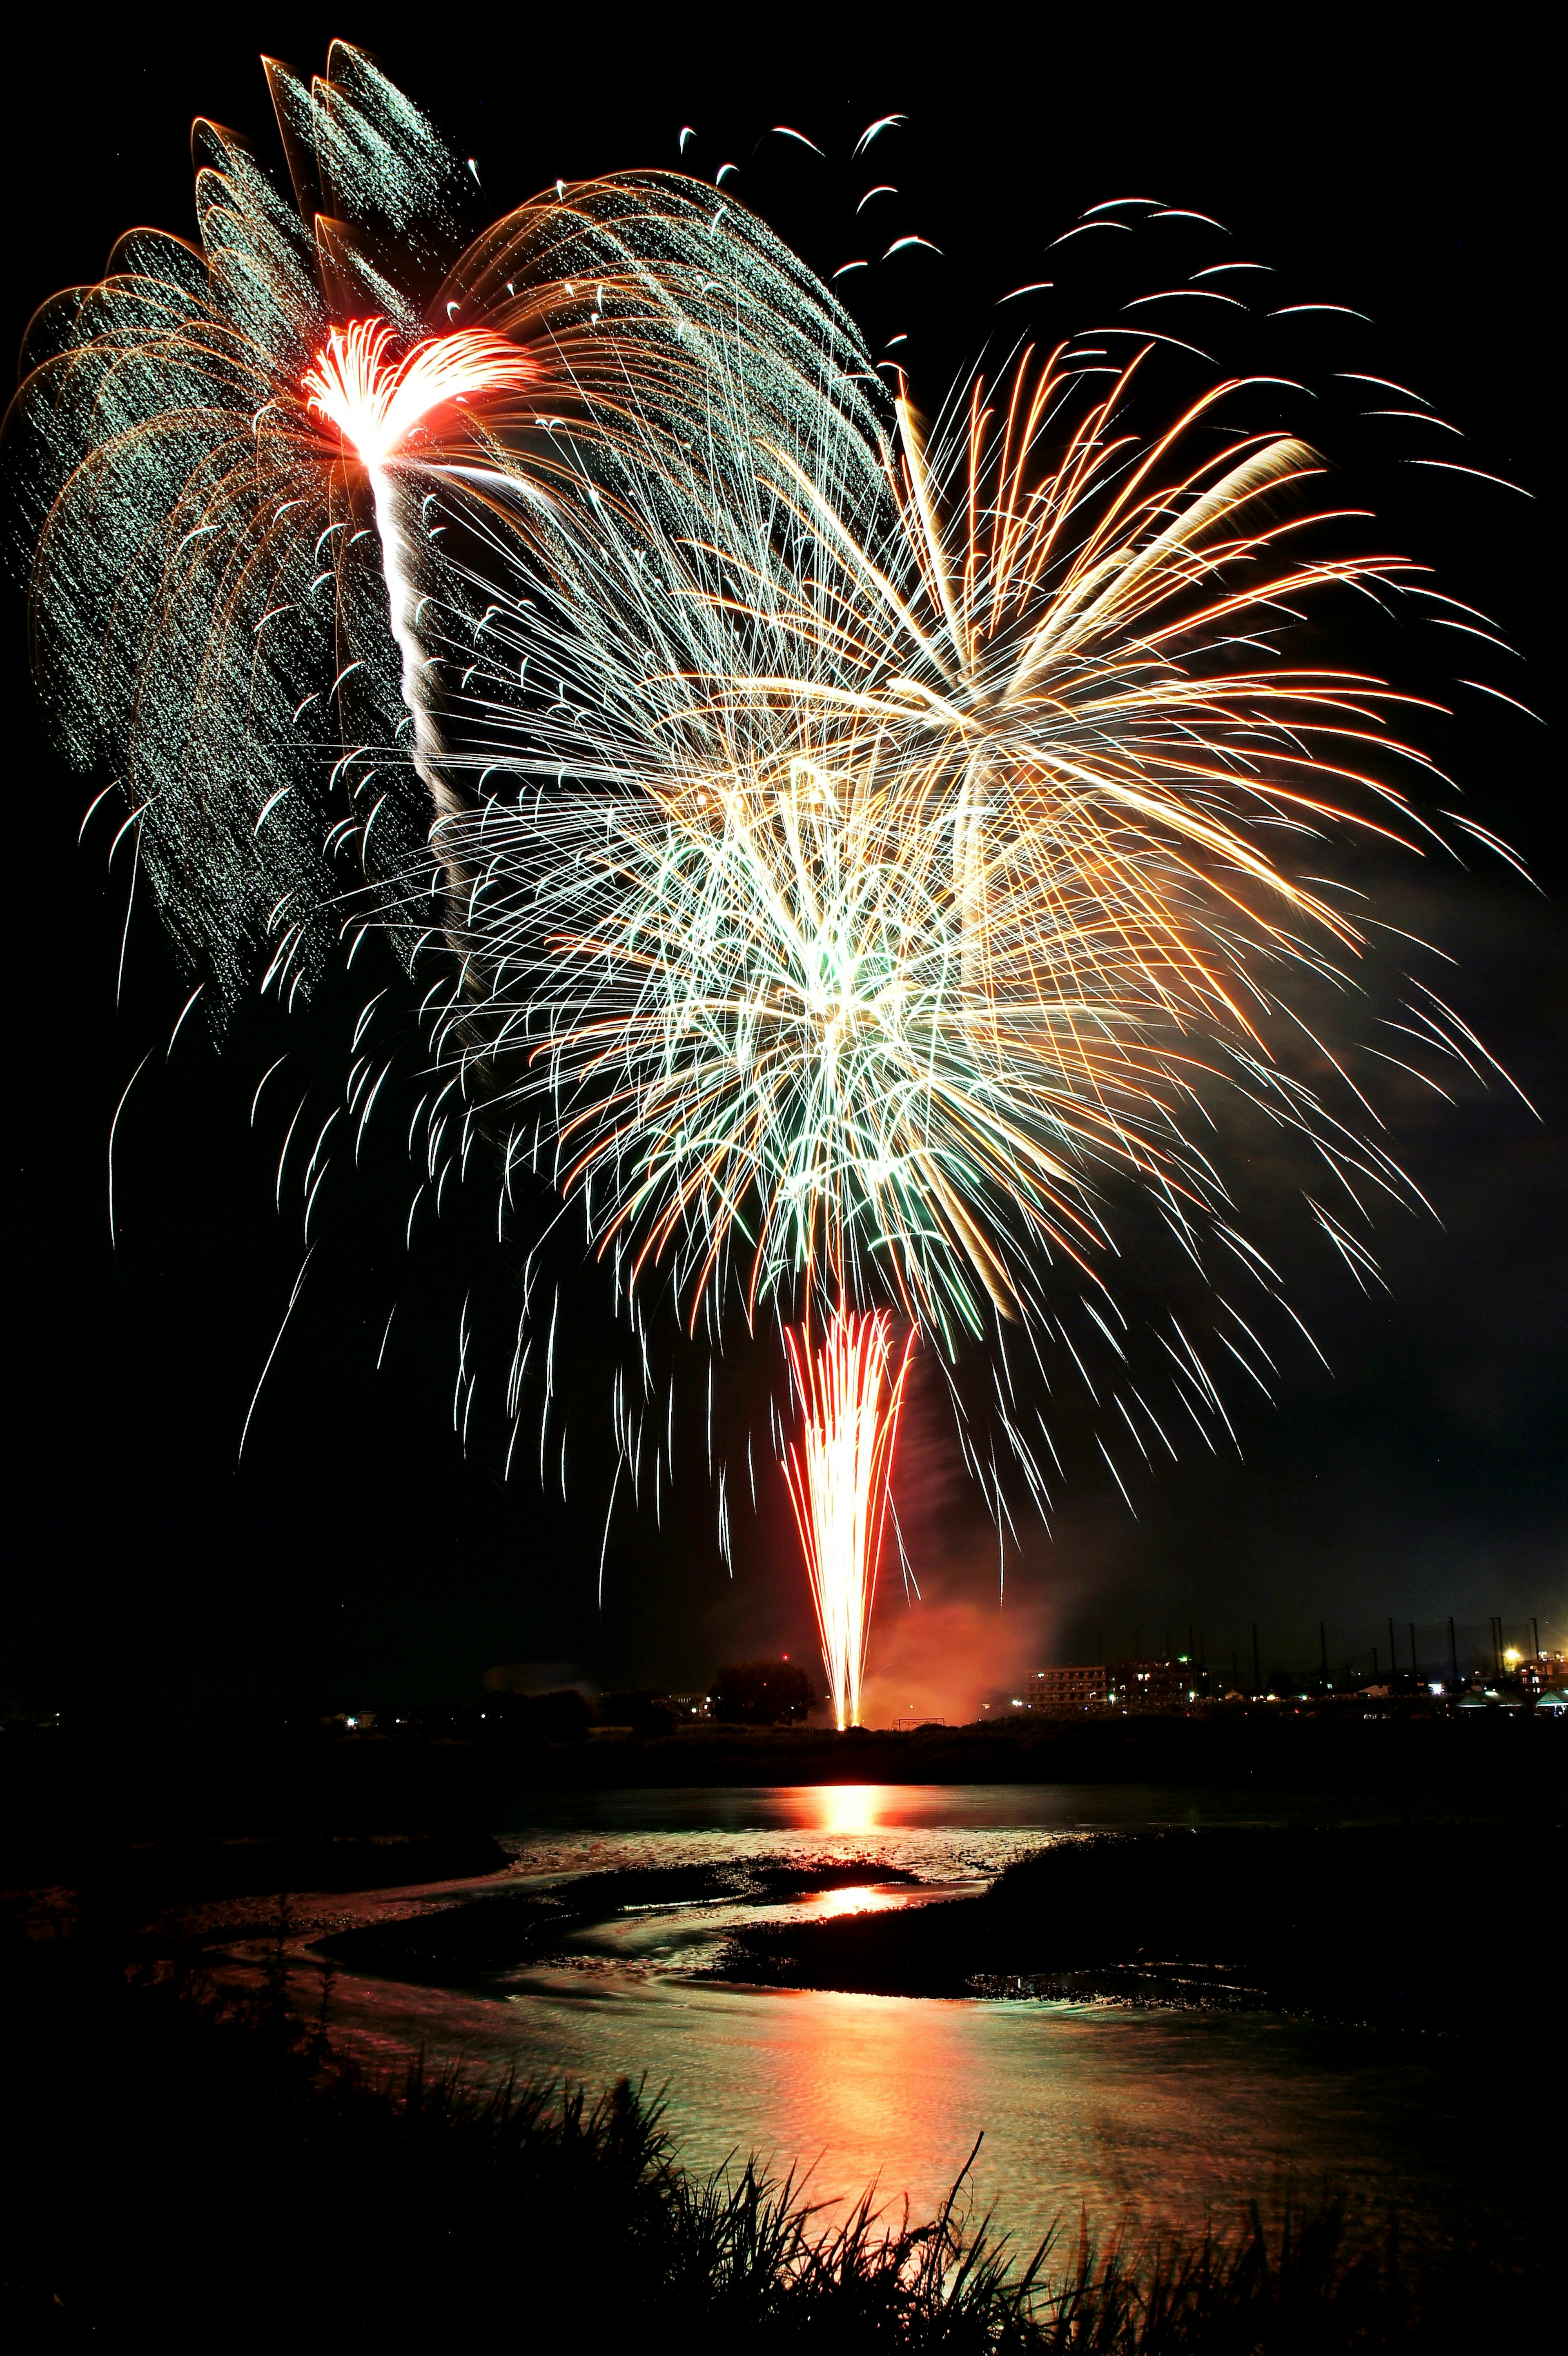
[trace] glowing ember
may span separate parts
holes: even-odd
[[[804,1419],[803,1442],[786,1451],[785,1470],[809,1572],[837,1725],[857,1725],[867,1630],[884,1534],[897,1423],[913,1334],[895,1367],[888,1313],[856,1315],[840,1304],[821,1344],[813,1351],[804,1330],[785,1334],[791,1368]]]
[[[538,380],[538,367],[526,352],[492,332],[468,329],[421,341],[392,364],[384,355],[395,330],[385,319],[365,319],[334,330],[302,380],[309,408],[341,433],[369,466],[382,465],[426,417],[443,406],[488,394],[521,390]]]

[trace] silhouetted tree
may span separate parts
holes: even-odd
[[[648,1739],[670,1734],[674,1727],[674,1716],[663,1699],[645,1690],[605,1694],[600,1697],[597,1713],[599,1722],[607,1727],[628,1728],[635,1735]]]
[[[530,1730],[538,1737],[549,1741],[573,1741],[585,1739],[594,1714],[589,1700],[573,1687],[530,1696]]]
[[[711,1691],[712,1714],[715,1719],[732,1724],[771,1725],[802,1723],[816,1699],[814,1686],[800,1665],[783,1659],[723,1665],[717,1670]]]

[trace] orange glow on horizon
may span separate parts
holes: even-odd
[[[393,363],[385,355],[395,330],[388,320],[371,318],[334,329],[301,380],[309,409],[343,435],[368,466],[377,466],[391,458],[432,412],[448,404],[499,392],[519,391],[537,382],[540,371],[532,357],[489,330],[467,329],[422,340]]]

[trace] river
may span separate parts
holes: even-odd
[[[1473,2231],[1481,2214],[1518,2225],[1531,2208],[1526,2128],[1535,2104],[1520,2087],[1529,2025],[1477,2022],[1472,2035],[1437,2040],[1261,2014],[1203,2014],[1033,2001],[932,2000],[741,1988],[691,1977],[745,1908],[650,1903],[572,1938],[559,1964],[504,1975],[480,1993],[406,1985],[343,1969],[330,1988],[334,2036],[372,2058],[393,2061],[420,2047],[481,2070],[604,2084],[625,2073],[662,2094],[682,2158],[703,2170],[757,2152],[777,2170],[808,2171],[814,2196],[836,2204],[875,2180],[883,2195],[929,2213],[984,2135],[970,2182],[975,2202],[1026,2245],[1058,2223],[1075,2237],[1082,2211],[1103,2231],[1225,2223],[1247,2200],[1338,2191],[1370,2229],[1397,2211],[1406,2230],[1430,2241]],[[865,1884],[791,1901],[815,1912],[918,1902],[977,1888],[1011,1858],[1074,1831],[1180,1825],[1385,1820],[1378,1801],[1108,1786],[831,1786],[529,1794],[493,1825],[519,1878],[759,1858],[865,1860]],[[492,1882],[334,1901],[291,1941],[301,2008],[319,1983],[313,1940],[328,1923],[346,1927],[499,1886]],[[922,1887],[878,1888],[880,1867],[915,1872]],[[1399,1871],[1398,1811],[1387,1815],[1390,1872]],[[1455,1879],[1466,1876],[1466,1830],[1455,1827]],[[1439,1893],[1412,1890],[1412,1904],[1440,1906]]]

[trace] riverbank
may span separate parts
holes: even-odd
[[[1568,1840],[1561,1825],[1481,1837],[1473,1827],[1409,1824],[1402,1827],[1231,1827],[1077,1837],[1006,1867],[986,1890],[902,1914],[849,1913],[832,1921],[762,1922],[737,1928],[711,1968],[714,1977],[733,1984],[910,1997],[1026,1997],[1207,2010],[1262,2010],[1436,2035],[1468,2036],[1478,2011],[1543,2020],[1553,2016],[1561,1976],[1560,1892],[1568,1875]],[[1473,1871],[1484,1858],[1490,1869],[1480,1890]]]
[[[114,1853],[139,1844],[235,1844],[241,1837],[301,1840],[384,1835],[447,1839],[489,1832],[527,1794],[847,1784],[1160,1784],[1190,1788],[1381,1792],[1414,1810],[1492,1804],[1520,1820],[1560,1815],[1568,1789],[1568,1723],[1534,1713],[1448,1715],[1342,1706],[1237,1705],[1193,1710],[880,1731],[693,1726],[651,1738],[603,1728],[575,1740],[533,1740],[478,1708],[453,1712],[451,1731],[349,1731],[308,1719],[187,1719],[92,1716],[3,1736],[0,1759],[0,1887],[102,1876]],[[303,1865],[270,1886],[326,1887]],[[484,1869],[448,1861],[431,1865],[431,1873]]]
[[[356,2071],[332,2051],[329,2016],[318,2030],[293,2022],[274,1987],[248,2004],[221,2003],[195,1978],[127,1973],[112,1951],[80,1942],[5,1946],[3,1978],[12,2019],[28,2024],[8,2072],[10,2147],[27,2156],[0,2224],[0,2308],[15,2347],[57,2347],[154,2332],[165,2345],[360,2342],[380,2331],[399,2346],[423,2332],[559,2333],[585,2351],[679,2333],[757,2349],[957,2351],[1094,2349],[1117,2356],[1157,2346],[1169,2356],[1246,2349],[1442,2351],[1531,2344],[1546,2325],[1544,2272],[1501,2265],[1486,2247],[1411,2254],[1391,2230],[1376,2248],[1349,2243],[1332,2202],[1302,2214],[1262,2211],[1188,2240],[1133,2243],[1075,2219],[1044,2253],[1012,2252],[966,2209],[965,2180],[935,2216],[914,2222],[868,2197],[839,2225],[822,2227],[799,2180],[776,2183],[743,2163],[714,2179],[685,2170],[652,2103],[624,2081],[601,2095],[478,2085],[418,2068],[395,2077]]]

